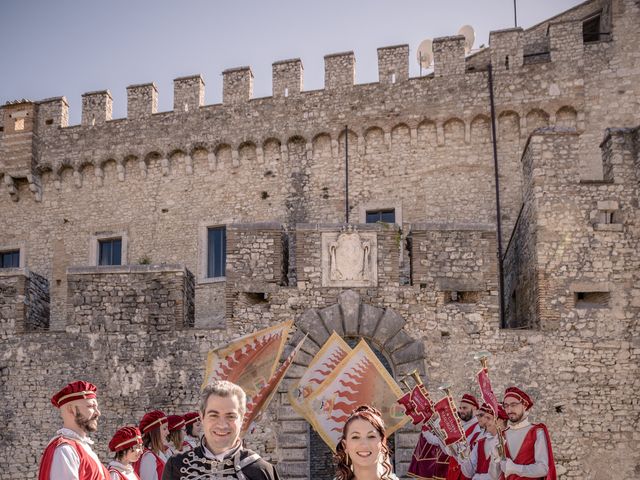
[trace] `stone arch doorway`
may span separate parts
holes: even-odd
[[[291,349],[306,333],[309,337],[288,373],[282,388],[287,388],[300,378],[317,352],[334,330],[347,340],[364,338],[386,361],[386,365],[396,379],[415,369],[424,375],[424,344],[404,331],[406,320],[391,308],[377,307],[363,302],[358,292],[349,289],[339,295],[335,304],[325,308],[307,310],[295,320],[297,331],[288,342]],[[281,463],[277,466],[283,478],[300,480],[311,478],[319,480],[333,478],[331,458],[317,459],[316,454],[323,449],[313,449],[315,468],[311,468],[312,460],[310,442],[318,442],[318,437],[311,434],[309,424],[289,404],[286,395],[282,395],[278,416],[277,442]],[[405,472],[416,441],[398,441],[398,435],[411,435],[414,430],[410,425],[397,432],[395,443],[396,471]],[[325,455],[331,453],[327,447]],[[330,470],[322,472],[317,470]]]

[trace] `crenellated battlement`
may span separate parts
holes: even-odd
[[[422,78],[423,84],[427,79],[473,74],[484,69],[490,62],[496,72],[517,71],[525,64],[553,63],[560,64],[580,60],[583,51],[582,22],[580,18],[560,19],[545,24],[544,34],[540,34],[540,25],[528,30],[519,28],[491,31],[489,46],[466,56],[463,36],[436,37],[433,42],[434,50],[433,73]],[[410,50],[408,45],[396,45],[378,48],[378,83],[385,85],[405,82],[410,79],[409,72]],[[317,95],[319,91],[305,92],[303,86],[303,66],[300,58],[273,62],[272,71],[272,98],[296,97],[301,93]],[[325,55],[324,92],[340,91],[345,95],[344,88],[364,86],[355,84],[356,62],[355,54],[351,51]],[[222,107],[241,104],[254,100],[253,93],[254,76],[249,66],[226,69],[223,74]],[[194,112],[204,106],[205,82],[201,74],[174,79],[174,112]],[[140,120],[157,113],[159,93],[154,83],[127,86],[127,120]],[[111,121],[113,108],[111,93],[107,90],[83,93],[82,100],[82,126],[99,126]],[[40,128],[49,134],[54,127],[68,127],[68,105],[63,96],[37,102],[47,107],[41,111],[48,128]]]
[[[112,160],[116,163],[118,179],[125,180],[135,158],[136,168],[145,176],[152,162],[158,160],[163,175],[175,174],[175,165],[184,161],[186,174],[192,174],[201,157],[205,158],[208,172],[235,169],[251,158],[262,160],[266,143],[271,139],[281,146],[281,158],[286,159],[286,145],[293,136],[303,138],[309,152],[316,151],[315,139],[329,137],[332,157],[337,158],[341,131],[346,123],[354,133],[354,150],[361,154],[371,150],[376,132],[381,131],[383,148],[390,149],[394,132],[400,124],[406,125],[411,147],[415,149],[426,129],[433,138],[427,142],[439,147],[461,146],[490,142],[487,64],[494,64],[497,111],[498,138],[523,141],[533,129],[550,125],[568,126],[583,130],[584,124],[581,108],[583,68],[567,70],[566,65],[577,60],[580,66],[584,63],[580,19],[552,22],[547,27],[548,61],[529,62],[526,58],[528,31],[518,28],[491,32],[489,47],[465,57],[464,36],[435,38],[433,72],[421,77],[409,78],[410,48],[405,44],[378,48],[378,83],[355,84],[356,59],[353,51],[325,55],[325,89],[304,92],[302,60],[291,59],[274,62],[272,66],[273,96],[253,99],[253,73],[249,66],[228,69],[223,72],[222,104],[204,106],[205,82],[201,75],[174,78],[174,110],[158,113],[158,89],[154,83],[127,86],[127,119],[112,119],[113,101],[109,90],[89,92],[82,95],[82,120],[80,126],[68,126],[68,104],[64,96],[34,103],[35,151],[31,153],[35,175],[51,170],[57,189],[64,180],[63,170],[71,168],[75,185],[81,186],[88,173],[88,165],[100,183],[104,175],[102,165]],[[145,139],[134,148],[125,148],[133,121],[145,129]],[[548,96],[549,88],[530,79],[543,74],[561,95]],[[41,199],[40,179],[34,177],[28,180],[37,198]],[[4,177],[14,200],[18,198],[13,177]],[[229,108],[244,109],[247,113],[229,119],[226,112]],[[405,111],[403,119],[389,120],[389,111]],[[11,142],[12,131],[6,127],[0,143]],[[85,143],[80,147],[72,140],[82,132]],[[11,173],[0,162],[0,173]],[[2,111],[14,110],[16,105],[3,107]],[[171,132],[169,143],[163,132]]]

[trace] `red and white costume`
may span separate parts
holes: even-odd
[[[517,480],[525,479],[556,480],[556,473],[550,438],[547,428],[544,424],[531,424],[526,416],[516,424],[510,424],[505,431],[505,448],[506,460],[495,459],[491,462],[490,471],[492,479]],[[508,398],[519,400],[524,406],[526,413],[533,405],[533,401],[526,393],[516,387],[510,387],[506,389],[504,399],[506,403]]]
[[[163,452],[156,453],[146,448],[140,459],[134,466],[135,471],[139,476],[141,480],[161,480],[165,464],[168,458]]]
[[[460,463],[461,472],[464,476],[473,480],[491,480],[489,470],[491,462],[491,456],[493,449],[498,445],[498,437],[487,432],[475,444],[468,459]]]
[[[82,437],[72,430],[65,428],[57,431],[55,436],[46,447],[40,462],[38,480],[109,480],[109,473],[92,449],[93,441],[87,437]]]
[[[141,448],[142,442],[141,433],[138,428],[131,426],[126,426],[116,431],[109,444],[109,449],[113,452],[124,452],[120,457],[124,457],[129,449]],[[141,480],[130,463],[124,464],[114,459],[108,466],[110,476],[110,480]]]
[[[108,468],[110,476],[110,480],[140,480],[140,477],[136,474],[132,465],[125,465],[119,462],[114,460],[109,463]]]
[[[134,465],[134,470],[141,480],[161,480],[166,462],[168,458],[165,452],[155,452],[147,448],[145,448],[143,453],[139,460]],[[144,415],[140,423],[140,430],[143,434],[147,434],[153,430],[161,428],[162,425],[168,423],[168,417],[161,411],[157,410],[148,413]]]
[[[109,475],[106,469],[92,449],[93,441],[85,435],[80,434],[70,428],[62,428],[56,432],[56,436],[50,441],[43,453],[39,467],[39,480],[108,480]],[[86,381],[76,381],[67,385],[51,398],[52,405],[58,409],[69,403],[82,400],[91,400],[96,398],[97,390],[96,386]]]

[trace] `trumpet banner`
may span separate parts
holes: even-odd
[[[495,394],[494,394],[488,374],[488,370],[484,368],[477,373],[477,378],[478,382],[484,402],[488,404],[494,412],[494,416],[497,416],[498,410],[498,401]]]
[[[333,332],[332,334],[312,360],[307,369],[299,381],[290,388],[288,394],[290,402],[293,408],[311,423],[313,422],[307,406],[307,400],[310,396],[334,370],[338,365],[347,355],[352,350],[348,345],[337,333]]]
[[[447,446],[457,442],[465,438],[465,434],[459,422],[451,399],[449,396],[445,396],[433,406],[439,417],[439,424],[441,429],[446,435],[444,442]]]
[[[396,399],[402,395],[400,388],[363,339],[359,344],[342,360],[334,370],[308,398],[307,403],[311,424],[334,452],[341,436],[344,423],[355,408],[364,404],[373,406],[379,410],[385,423],[387,436],[403,426],[410,419],[405,416],[401,406],[396,403]]]
[[[250,399],[257,395],[260,390],[269,382],[276,369],[288,336],[292,329],[293,321],[288,321],[242,337],[223,347],[210,351],[207,358],[203,388],[214,380],[228,380],[241,386]]]

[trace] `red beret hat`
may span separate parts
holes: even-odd
[[[155,428],[161,427],[159,426],[168,422],[166,415],[161,411],[157,410],[145,414],[140,422],[140,429],[143,434]]]
[[[503,403],[509,396],[516,399],[524,404],[526,410],[529,410],[533,405],[533,400],[524,391],[514,386],[506,389],[504,394]]]
[[[478,401],[473,395],[465,393],[462,397],[461,403],[463,402],[471,405],[476,409],[480,408],[479,402]]]
[[[493,416],[495,415],[491,406],[484,402],[480,408],[480,410],[483,412]],[[498,404],[498,418],[505,420],[509,419],[506,413],[506,412],[502,406]]]
[[[173,431],[178,430],[184,427],[185,425],[185,421],[183,417],[179,415],[170,415],[167,417],[168,421],[168,428],[170,432]]]
[[[57,393],[51,398],[51,402],[56,408],[60,408],[65,404],[74,401],[84,399],[91,399],[96,398],[96,394],[97,390],[96,386],[88,382],[82,381],[77,381],[69,384]]]
[[[124,450],[143,443],[140,430],[136,427],[131,426],[127,426],[116,431],[108,446],[111,451],[116,452]]]
[[[183,417],[185,421],[185,425],[189,425],[194,423],[198,421],[200,418],[200,416],[198,412],[189,412],[185,414],[184,413]]]

